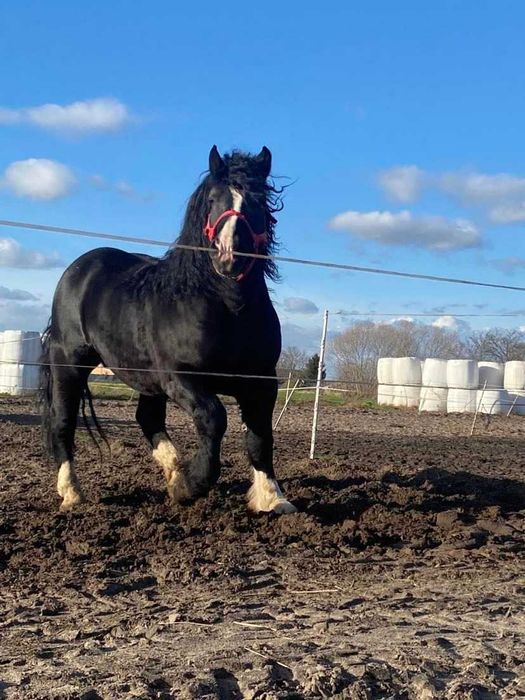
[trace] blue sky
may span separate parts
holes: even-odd
[[[264,143],[274,152],[274,174],[291,178],[278,230],[285,255],[524,285],[525,168],[522,135],[525,112],[524,41],[525,6],[520,1],[332,2],[307,8],[304,2],[256,3],[91,2],[86,4],[52,1],[14,3],[0,14],[0,218],[36,222],[171,240],[176,237],[186,201],[207,165],[208,150],[215,142],[222,152],[236,147],[258,152]],[[273,291],[285,330],[285,342],[316,348],[323,308],[396,313],[436,313],[425,321],[454,325],[453,314],[523,312],[523,318],[468,318],[471,327],[525,325],[524,294],[282,265],[283,281]],[[45,321],[54,288],[64,265],[98,242],[0,228],[0,328],[40,328]],[[333,316],[332,332],[344,327],[350,317]]]

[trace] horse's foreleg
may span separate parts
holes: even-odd
[[[248,508],[255,512],[268,512],[272,511],[280,514],[296,512],[296,508],[285,498],[276,480],[273,465],[273,441],[272,416],[276,398],[276,388],[269,388],[266,384],[263,388],[252,386],[250,392],[237,397],[242,414],[242,419],[246,427],[246,445],[248,454],[253,470],[253,482],[248,494]]]
[[[184,410],[191,415],[196,429],[199,442],[199,446],[193,457],[184,463],[183,471],[188,494],[181,498],[174,494],[176,500],[192,499],[207,494],[209,490],[216,482],[220,475],[220,445],[227,426],[226,410],[216,395],[203,390],[197,382],[193,383],[187,380],[179,380],[170,382],[167,388],[168,395]]]
[[[138,403],[136,418],[146,438],[153,448],[152,455],[156,462],[162,467],[167,483],[168,494],[177,502],[189,498],[189,490],[181,466],[180,456],[174,444],[168,435],[165,422],[167,397],[163,395],[155,396],[149,396],[141,394]]]

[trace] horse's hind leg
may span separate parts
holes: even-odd
[[[185,478],[181,468],[180,456],[174,444],[168,435],[165,422],[167,397],[163,395],[151,396],[140,394],[136,414],[136,418],[146,438],[153,448],[152,455],[155,460],[162,468],[166,479],[168,492],[171,498],[177,501],[185,500],[189,497],[189,493]]]
[[[253,482],[248,494],[248,508],[255,512],[293,513],[297,510],[284,496],[275,477],[273,465],[273,441],[272,418],[277,392],[276,383],[269,384],[265,382],[260,384],[250,384],[250,390],[238,395],[237,398],[241,411],[243,422],[246,426],[246,445],[248,454],[253,470]]]
[[[84,497],[75,471],[73,459],[74,445],[74,438],[81,395],[87,379],[86,371],[73,368],[53,366],[51,370],[52,378],[52,393],[49,420],[50,442],[54,460],[59,468],[57,482],[57,490],[62,499],[61,510],[68,510],[83,501]]]

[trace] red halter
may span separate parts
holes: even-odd
[[[209,215],[204,229],[204,233],[210,243],[214,241],[217,236],[217,229],[220,223],[225,219],[231,216],[235,216],[242,220],[246,225],[252,237],[254,245],[254,251],[256,255],[259,251],[259,247],[267,243],[267,233],[265,232],[258,234],[254,232],[247,218],[239,211],[233,209],[229,209],[220,214],[212,226]],[[250,262],[241,274],[235,277],[235,281],[239,282],[247,276],[255,264],[255,258],[252,258]]]

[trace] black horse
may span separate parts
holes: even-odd
[[[114,370],[116,376],[140,393],[136,418],[153,449],[153,457],[163,467],[169,495],[177,502],[185,502],[206,494],[220,476],[220,445],[227,426],[226,411],[216,394],[232,395],[238,402],[246,429],[247,452],[253,469],[253,483],[248,495],[249,506],[253,511],[295,512],[295,508],[284,497],[276,481],[273,466],[272,414],[277,395],[276,366],[281,347],[280,325],[268,292],[265,277],[278,278],[274,261],[240,256],[237,252],[269,254],[275,249],[274,214],[281,206],[279,191],[270,183],[271,153],[265,146],[257,157],[236,151],[222,158],[214,145],[209,156],[209,171],[189,200],[178,244],[206,248],[205,252],[174,247],[161,259],[111,248],[99,248],[82,255],[66,269],[55,291],[50,324],[45,334],[41,386],[44,438],[59,470],[57,488],[65,510],[84,500],[73,464],[74,437],[80,401],[90,397],[87,381],[91,370],[101,362]],[[193,418],[198,437],[198,449],[192,458],[183,461],[166,431],[165,418],[168,397]],[[257,375],[254,379],[219,375]]]

